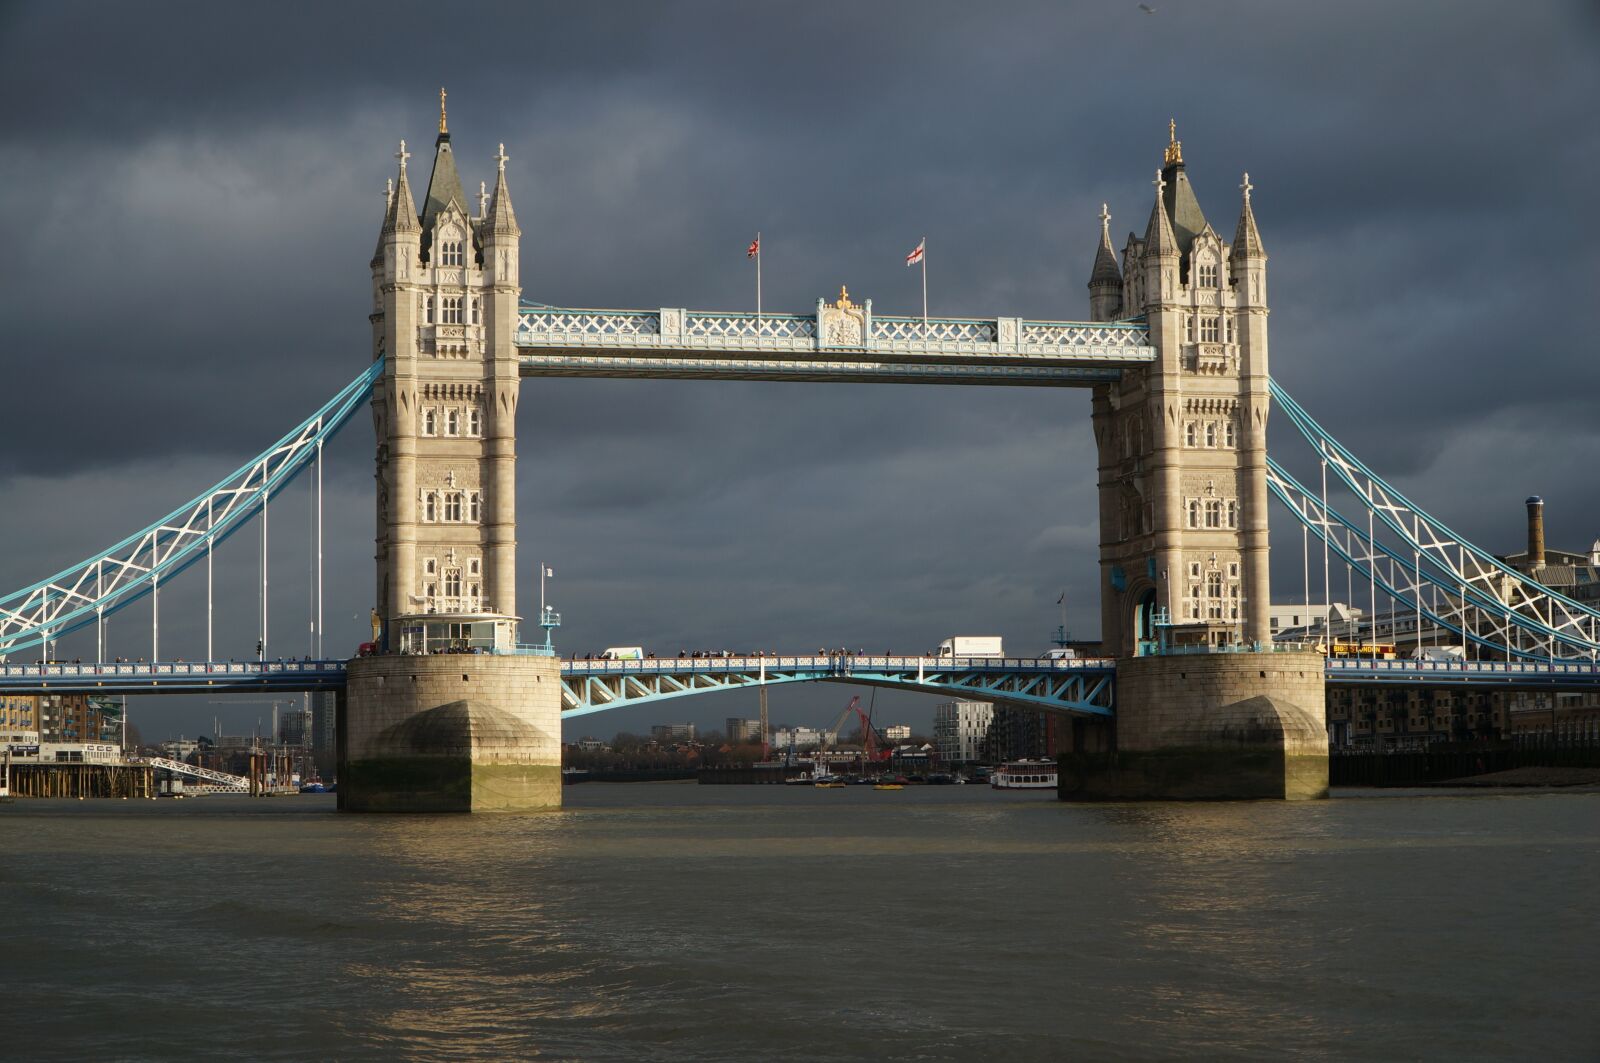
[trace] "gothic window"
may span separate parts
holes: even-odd
[[[1189,576],[1191,580],[1199,580],[1201,577],[1201,565],[1197,562],[1191,562],[1189,565]],[[1194,593],[1198,594],[1198,588],[1196,588]]]
[[[1209,529],[1221,528],[1223,513],[1221,500],[1211,499],[1205,502],[1205,527]]]
[[[462,296],[447,296],[441,298],[441,323],[448,325],[459,325],[463,323]]]
[[[481,597],[481,584],[474,582],[469,585],[469,595],[475,607]]]
[[[443,512],[443,520],[447,522],[460,522],[462,518],[462,492],[451,491],[444,493]]]
[[[475,577],[481,575],[481,560],[478,558],[471,558],[468,563],[468,575]]]
[[[1201,525],[1201,503],[1199,499],[1189,499],[1187,505],[1187,526],[1190,528],[1199,528]]]
[[[459,435],[460,423],[460,412],[458,408],[452,407],[446,409],[445,416],[445,435],[453,437]]]
[[[426,558],[424,564],[424,571],[425,575],[431,577],[437,575],[437,560],[434,558]]]
[[[422,416],[422,436],[434,436],[437,432],[437,411],[435,407],[423,407]]]
[[[1217,288],[1217,265],[1209,262],[1201,262],[1198,267],[1198,286],[1204,288]]]
[[[1221,572],[1210,572],[1207,578],[1206,590],[1209,619],[1222,619],[1224,606],[1223,595],[1223,578]]]
[[[1185,342],[1194,343],[1195,335],[1195,323],[1193,314],[1184,314],[1185,338]]]
[[[432,612],[436,610],[435,600],[437,596],[437,583],[430,582],[425,585],[425,597],[428,599],[427,604],[427,611]]]
[[[1207,422],[1205,426],[1205,446],[1208,448],[1215,448],[1218,443],[1218,426],[1216,422]]]
[[[1201,317],[1200,330],[1200,336],[1201,342],[1213,343],[1218,342],[1219,330],[1217,315],[1206,315]]]
[[[481,496],[479,492],[474,491],[467,494],[467,521],[477,524],[481,519]],[[477,561],[473,561],[472,565],[477,566]]]
[[[1224,447],[1231,449],[1236,447],[1236,426],[1231,418],[1223,422],[1223,443]]]
[[[463,253],[461,239],[447,239],[440,244],[440,257],[439,266],[454,266],[458,267],[463,265]]]
[[[438,495],[434,492],[427,492],[424,496],[423,518],[424,522],[434,522],[438,520]]]
[[[474,405],[467,408],[467,435],[473,437],[482,436],[482,410],[480,406]]]
[[[1231,499],[1226,501],[1225,516],[1225,526],[1230,529],[1237,528],[1238,506],[1237,501]]]
[[[471,301],[471,324],[476,325],[481,324],[481,300],[475,297]]]
[[[1185,446],[1193,448],[1198,446],[1198,429],[1197,422],[1191,421],[1185,423]]]
[[[1239,562],[1229,562],[1228,567],[1228,575],[1231,580],[1237,580],[1240,575],[1240,566]]]
[[[1224,314],[1219,318],[1220,336],[1221,342],[1227,343],[1232,341],[1232,327],[1231,320],[1228,315]]]
[[[457,567],[450,567],[445,570],[443,583],[444,587],[444,597],[449,598],[460,598],[462,584],[461,579],[461,570]]]
[[[435,302],[434,297],[428,296],[425,300],[425,323],[430,325],[435,323]]]

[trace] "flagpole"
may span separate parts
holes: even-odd
[[[756,241],[757,245],[756,261],[757,269],[757,338],[759,339],[761,331],[762,305],[762,260],[761,234],[758,230]]]
[[[929,326],[926,267],[926,237],[924,236],[921,242],[923,253],[921,257],[922,273],[922,295],[923,301],[924,335],[926,339]]]

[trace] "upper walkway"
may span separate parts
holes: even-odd
[[[969,319],[874,316],[870,302],[857,306],[842,295],[839,304],[820,303],[812,315],[703,312],[679,308],[644,310],[571,309],[523,304],[515,343],[520,350],[522,375],[797,381],[946,383],[1081,386],[1118,379],[1124,368],[1153,362],[1155,355],[1143,322],[1096,323],[1033,321],[1020,318]]]

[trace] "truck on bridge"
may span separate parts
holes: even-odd
[[[943,658],[1004,657],[1002,636],[953,636],[940,643],[935,657]]]

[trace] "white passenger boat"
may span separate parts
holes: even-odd
[[[1055,789],[1057,785],[1057,764],[1051,760],[1023,760],[1005,763],[990,774],[990,787],[998,789]]]

